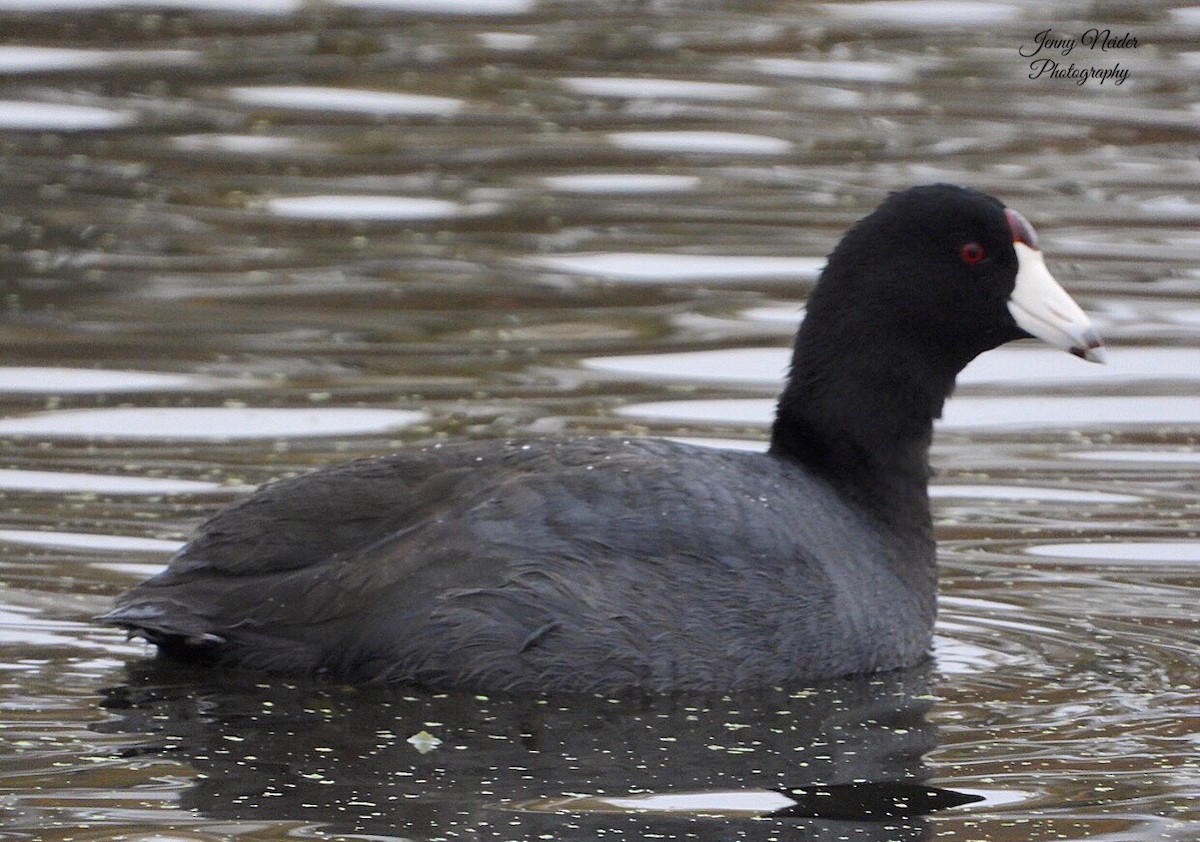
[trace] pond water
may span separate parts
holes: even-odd
[[[731,0],[259,0],[0,0],[0,340],[0,838],[26,840],[522,839],[1191,840],[1200,837],[1200,159],[1200,8],[1169,2],[735,2]],[[805,296],[836,237],[891,189],[938,180],[972,184],[1002,197],[1036,225],[1053,271],[1100,324],[1112,362],[1103,369],[1029,342],[991,353],[965,371],[934,444],[935,502],[943,580],[936,660],[904,673],[724,697],[489,697],[394,688],[373,690],[173,670],[93,620],[118,592],[154,571],[202,518],[267,479],[436,437],[558,433],[656,435],[759,448]],[[1050,58],[1069,76],[1031,78],[1031,62]],[[1087,46],[1089,30],[1110,30],[1114,44]]]

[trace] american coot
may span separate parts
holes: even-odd
[[[896,193],[844,235],[809,298],[766,454],[729,452],[652,439],[592,438],[437,444],[352,462],[271,484],[211,518],[161,573],[122,595],[104,619],[150,641],[168,656],[291,674],[318,674],[356,682],[396,681],[481,689],[602,690],[728,689],[891,669],[918,662],[929,650],[935,613],[936,565],[927,489],[930,433],[960,370],[976,355],[1011,340],[1036,336],[1088,360],[1101,361],[1104,349],[1086,316],[1047,271],[1030,224],[989,195],[951,185],[932,185]]]

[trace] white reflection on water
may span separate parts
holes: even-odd
[[[1167,12],[1174,23],[1192,27],[1200,28],[1200,6],[1189,7],[1173,9]]]
[[[489,16],[494,15],[519,14],[531,11],[534,7],[534,0],[328,0],[331,4],[353,8],[444,14]]]
[[[28,101],[0,100],[0,130],[25,131],[90,131],[120,128],[131,124],[137,119],[134,112],[107,108]]]
[[[764,814],[794,806],[797,801],[777,792],[766,790],[731,790],[725,791],[662,793],[621,797],[599,797],[579,799],[577,806],[586,809],[585,802],[594,802],[625,810],[728,814]]]
[[[741,317],[749,321],[774,325],[781,325],[790,326],[794,331],[802,320],[805,314],[805,307],[800,304],[780,304],[782,305],[755,307],[746,310],[741,313]]]
[[[1134,495],[1069,488],[1052,488],[1033,486],[1015,486],[976,484],[935,484],[930,486],[929,493],[932,499],[954,499],[959,498],[1004,501],[1045,501],[1087,503],[1127,503],[1140,502],[1143,498]]]
[[[694,400],[650,402],[619,407],[616,412],[622,416],[653,421],[762,426],[769,425],[773,417],[776,402],[772,399],[729,399],[725,400]]]
[[[1005,666],[1013,666],[1023,663],[1020,657],[967,642],[954,637],[939,634],[935,635],[933,643],[933,653],[938,672],[943,676],[966,675],[975,675],[990,672]],[[939,630],[962,633],[979,631],[973,628],[945,622],[939,617],[938,626]]]
[[[1018,7],[992,2],[961,2],[953,0],[875,0],[871,2],[846,4],[821,4],[817,8],[830,16],[846,20],[881,22],[921,29],[999,23],[1018,19]]]
[[[1200,542],[1176,542],[1168,541],[1128,542],[1098,541],[1090,543],[1039,544],[1026,547],[1025,552],[1031,555],[1095,561],[1128,562],[1137,562],[1157,564],[1200,564]]]
[[[272,108],[369,114],[379,116],[449,116],[462,110],[464,102],[458,99],[422,94],[315,86],[242,86],[228,89],[230,98],[247,105]]]
[[[314,196],[284,197],[268,199],[263,202],[265,209],[275,216],[304,219],[349,220],[400,220],[415,221],[453,218],[467,211],[469,207],[452,201],[425,197],[406,197],[363,195],[318,195]]]
[[[645,98],[741,101],[764,97],[771,91],[768,87],[756,85],[653,78],[585,77],[567,77],[559,80],[561,84],[573,92],[594,96],[621,98]]]
[[[915,65],[866,61],[808,60],[771,57],[754,59],[749,63],[753,69],[766,74],[796,78],[866,83],[909,82],[915,78]],[[924,67],[934,66],[940,62],[930,57]]]
[[[70,394],[166,391],[213,388],[219,385],[217,381],[197,375],[138,371],[126,371],[48,367],[1,367],[0,372],[0,393]]]
[[[499,51],[521,51],[529,49],[538,43],[539,39],[537,35],[529,33],[487,32],[475,35],[484,47]]]
[[[609,141],[620,148],[646,152],[663,152],[742,155],[778,155],[790,152],[794,145],[789,141],[769,136],[717,131],[639,131],[635,132],[614,132],[607,135]]]
[[[556,192],[624,194],[683,192],[694,189],[701,184],[700,176],[645,173],[580,173],[576,174],[544,177],[539,181],[547,188]]]
[[[586,275],[633,283],[667,283],[693,281],[731,281],[775,278],[790,280],[815,280],[825,262],[823,258],[756,256],[669,254],[653,253],[599,252],[536,256],[523,259],[525,264],[561,272]]]
[[[1176,324],[1188,326],[1200,326],[1200,309],[1172,309],[1161,314],[1161,318],[1165,321]]]
[[[0,0],[0,12],[14,11],[43,12],[60,10],[69,12],[73,11],[133,9],[143,8],[166,10],[197,11],[216,11],[230,14],[250,16],[259,15],[285,15],[299,10],[303,0],[256,0],[252,3],[232,3],[228,0]]]
[[[1031,428],[1048,427],[1089,428],[1139,424],[1200,425],[1200,397],[1151,397],[1057,396],[982,397],[959,396],[948,401],[939,426],[945,428]],[[666,422],[767,426],[773,417],[775,403],[774,399],[730,399],[724,400],[670,401],[635,404],[619,408],[618,414],[627,417]]]
[[[70,472],[0,469],[0,489],[7,490],[61,493],[92,493],[146,495],[203,493],[232,491],[232,487],[214,482],[131,476],[117,476]]]
[[[99,534],[0,529],[0,542],[14,543],[38,546],[130,552],[173,552],[181,546],[181,542],[139,537]]]
[[[1139,202],[1136,206],[1139,211],[1148,216],[1160,219],[1164,218],[1185,221],[1195,221],[1200,220],[1200,203],[1186,197],[1177,195],[1157,197]]]
[[[297,138],[279,136],[224,134],[215,133],[177,136],[169,141],[180,150],[195,152],[215,152],[248,155],[277,154],[286,153],[290,154],[303,153],[307,155],[317,155],[328,151],[329,145],[308,138],[302,141]]]
[[[427,414],[415,411],[357,408],[299,409],[226,407],[210,408],[144,408],[125,407],[110,409],[69,410],[0,419],[0,435],[92,438],[101,437],[153,440],[193,439],[198,440],[220,440],[368,434],[396,430],[424,421]]]
[[[586,369],[651,379],[682,380],[701,382],[729,382],[750,385],[768,385],[778,388],[782,387],[790,356],[790,350],[785,348],[742,348],[722,350],[644,355],[631,355],[585,359],[580,364]]]
[[[1097,388],[1109,384],[1158,381],[1200,382],[1200,348],[1134,347],[1117,347],[1109,349],[1108,361],[1104,365],[1086,364],[1068,357],[1062,351],[1035,344],[1027,344],[1010,346],[986,353],[975,359],[957,379],[960,384],[987,383],[1039,383],[1050,384],[1087,383]]]
[[[934,654],[938,670],[943,675],[979,674],[1026,663],[1026,657],[988,644],[997,637],[997,630],[1004,639],[1036,640],[1063,636],[1063,630],[1023,619],[1024,613],[1016,606],[994,600],[940,593],[938,599],[939,608],[934,643]]]
[[[1074,451],[1061,454],[1065,458],[1111,462],[1181,463],[1200,463],[1200,451],[1168,450],[1147,450],[1129,449],[1127,450],[1096,450]]]
[[[115,65],[155,66],[188,64],[198,60],[199,54],[188,50],[103,50],[7,45],[0,45],[0,74],[25,74],[102,67]]]
[[[90,562],[89,567],[128,576],[139,581],[152,577],[164,571],[168,565],[161,562]],[[182,544],[177,544],[176,549],[182,548]]]
[[[652,812],[676,813],[707,817],[763,816],[797,806],[798,800],[777,791],[746,789],[742,790],[717,790],[697,792],[673,792],[651,793],[618,797],[573,795],[521,803],[519,808],[568,813],[623,810],[639,813]],[[993,806],[1018,802],[1032,796],[1029,792],[1014,790],[956,789],[960,792],[976,795],[983,799],[979,806]],[[818,785],[806,797],[818,797],[823,794]]]
[[[1144,347],[1115,349],[1106,365],[1086,365],[1053,348],[1023,344],[1000,348],[977,357],[957,378],[958,385],[1001,384],[1059,385],[1087,383],[1096,385],[1156,381],[1200,382],[1200,348],[1170,348]],[[586,369],[643,378],[705,382],[730,382],[781,388],[791,352],[787,347],[747,348],[646,355],[627,355],[586,359],[580,364]]]
[[[1,605],[0,610],[0,643],[9,646],[21,646],[33,648],[58,647],[71,650],[95,650],[114,651],[114,648],[92,639],[88,633],[90,629],[89,624],[67,620],[42,618],[40,609],[23,606]],[[0,666],[0,670],[20,670],[28,668],[28,660],[12,663],[6,659]],[[20,706],[19,700],[7,694],[3,701],[3,709],[11,710]]]
[[[945,427],[1050,427],[1111,428],[1115,426],[1141,424],[1200,425],[1200,397],[1152,396],[1119,397],[1099,396],[1024,396],[1020,397],[958,397],[948,401],[941,424]]]
[[[665,437],[667,440],[709,448],[750,452],[766,452],[769,443],[765,440],[733,439],[713,437]]]

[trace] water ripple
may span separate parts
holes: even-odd
[[[0,436],[111,438],[138,440],[170,440],[174,439],[221,440],[351,435],[394,431],[424,421],[428,415],[418,411],[346,408],[307,409],[222,407],[214,408],[129,408],[67,410],[0,419]]]

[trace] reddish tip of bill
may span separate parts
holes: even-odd
[[[1022,243],[1032,249],[1039,249],[1037,235],[1028,221],[1017,211],[1010,209],[1004,209],[1012,234],[1014,243]]]

